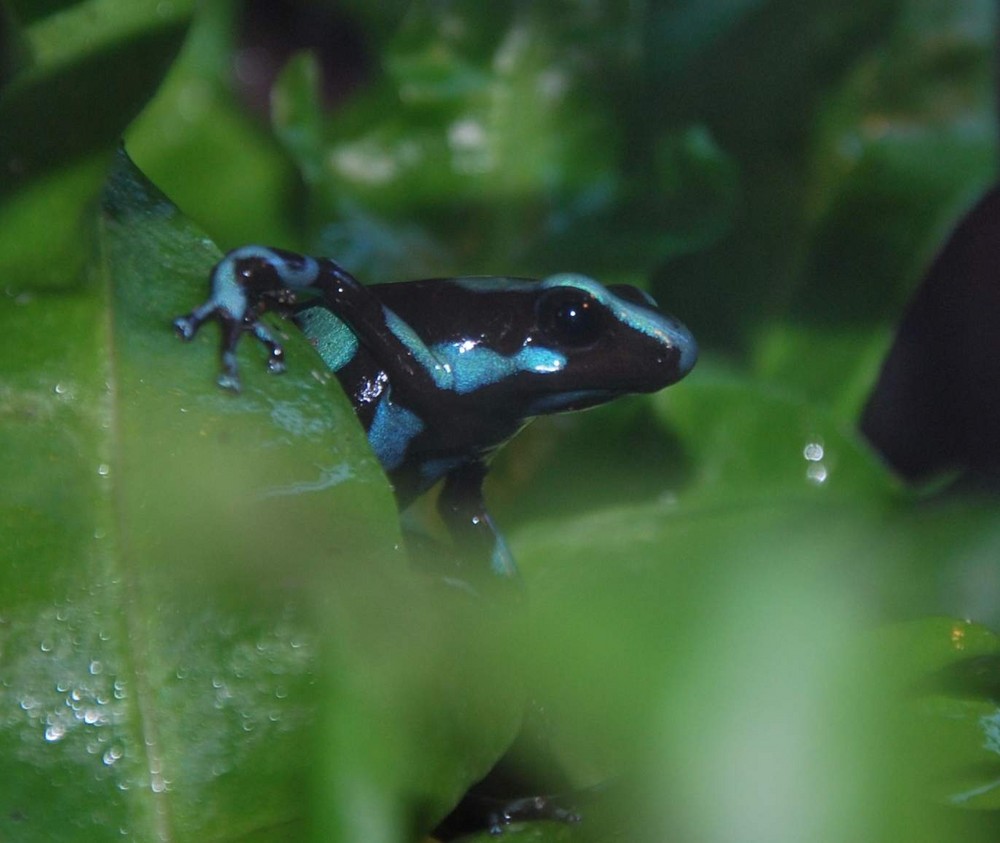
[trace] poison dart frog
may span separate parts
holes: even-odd
[[[268,367],[273,373],[285,370],[284,351],[260,317],[270,311],[295,321],[342,384],[393,487],[401,510],[443,478],[438,508],[456,543],[490,558],[492,571],[503,578],[517,575],[514,562],[485,507],[481,488],[491,456],[534,416],[589,408],[628,393],[654,392],[681,380],[694,366],[698,347],[688,329],[659,310],[651,296],[627,285],[604,286],[580,274],[557,274],[539,281],[512,277],[457,277],[364,286],[334,261],[252,244],[230,252],[210,271],[210,299],[173,323],[181,338],[191,340],[205,321],[218,320],[222,331],[220,387],[239,391],[236,349],[243,334],[250,333],[268,350]]]

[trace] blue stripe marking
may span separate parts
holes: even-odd
[[[550,373],[562,370],[568,364],[565,356],[552,350],[536,346],[523,348],[513,355],[504,356],[472,340],[444,343],[428,348],[413,328],[390,309],[384,308],[387,327],[413,354],[419,364],[428,372],[437,388],[465,394],[501,381],[518,372]]]
[[[327,367],[335,373],[352,360],[359,347],[357,337],[344,322],[336,317],[327,308],[315,307],[304,311],[298,315],[297,319],[303,331],[316,348]]]
[[[557,372],[565,368],[567,361],[565,356],[545,348],[535,346],[523,348],[511,356],[504,356],[491,349],[468,340],[463,342],[438,344],[431,350],[435,357],[443,362],[445,368],[450,374],[451,383],[446,387],[460,394],[466,394],[491,384],[500,382],[519,372],[532,372],[542,374]]]
[[[411,442],[424,428],[424,424],[418,416],[409,410],[391,402],[390,393],[385,393],[379,402],[368,435],[369,442],[385,471],[390,472],[399,467],[403,462]]]
[[[382,307],[387,327],[396,337],[414,356],[419,364],[431,377],[438,389],[450,389],[452,380],[451,373],[426,345],[413,328],[393,311],[388,308]]]

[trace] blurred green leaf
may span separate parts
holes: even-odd
[[[702,362],[698,377],[656,397],[656,407],[670,430],[683,441],[693,473],[684,499],[697,499],[704,495],[714,500],[758,502],[763,499],[827,501],[862,497],[875,507],[893,491],[893,483],[851,427],[817,403],[805,400],[800,394],[777,383],[758,381],[730,372],[709,360]]]
[[[920,270],[958,216],[994,178],[997,143],[993,126],[993,3],[970,0],[955,3],[890,0],[849,7],[827,0],[804,3],[771,0],[743,19],[680,76],[662,87],[661,103],[680,120],[695,114],[741,169],[743,199],[729,235],[696,254],[666,264],[657,275],[656,294],[684,316],[704,343],[753,359],[759,340],[769,345],[768,330],[804,326],[838,331],[847,324],[865,330],[892,322],[919,277]],[[784,358],[780,375],[799,378],[798,346]],[[812,395],[826,387],[838,392],[841,381],[814,384]]]
[[[885,596],[902,587],[913,557],[932,540],[935,530],[907,521],[905,530],[886,530],[887,519],[860,499],[832,502],[803,499],[799,502],[765,500],[733,506],[722,500],[668,502],[642,507],[618,507],[520,529],[512,540],[532,596],[533,636],[525,653],[532,684],[554,727],[550,739],[571,775],[581,786],[611,778],[641,794],[637,816],[634,793],[609,793],[619,803],[618,826],[645,840],[685,831],[702,839],[726,840],[753,826],[777,839],[985,839],[966,832],[966,818],[944,812],[936,798],[992,780],[988,717],[997,704],[957,694],[949,703],[923,695],[937,670],[965,656],[995,652],[995,637],[964,622],[928,622],[926,635],[873,632],[885,611]],[[996,513],[983,511],[977,523],[963,525],[982,536],[997,530]],[[937,564],[960,551],[944,542],[934,545]]]
[[[276,127],[309,187],[310,236],[318,251],[352,259],[352,268],[375,281],[418,275],[486,271],[544,273],[572,265],[634,278],[667,254],[694,249],[728,229],[735,189],[735,170],[705,129],[659,125],[635,146],[606,111],[615,107],[614,92],[606,89],[601,59],[625,63],[621,42],[608,37],[595,57],[582,54],[577,44],[581,23],[540,7],[519,9],[453,2],[446,12],[430,4],[413,4],[382,55],[382,73],[342,109],[325,119],[320,116],[316,74],[301,68],[287,71],[276,91]],[[637,23],[610,5],[592,8],[586,24],[595,33],[604,25],[625,33]],[[649,190],[650,176],[661,190]],[[374,239],[378,249],[361,248]]]
[[[147,0],[88,0],[39,16],[26,15],[31,22],[20,33],[25,58],[0,92],[0,226],[5,234],[5,248],[0,249],[0,273],[23,287],[63,287],[72,283],[88,256],[84,213],[94,205],[110,156],[124,128],[152,93],[179,47],[193,9],[191,0],[163,4]]]
[[[964,808],[995,809],[1000,806],[1000,698],[996,682],[1000,672],[1000,640],[987,629],[965,621],[936,618],[910,622],[883,631],[880,638],[890,657],[888,662],[906,694],[894,716],[907,729],[912,768],[923,785],[943,801]]]
[[[220,0],[202,6],[185,47],[158,93],[126,133],[126,145],[136,164],[225,250],[254,241],[290,248],[305,247],[299,228],[301,192],[294,168],[260,118],[249,113],[234,88],[237,75],[236,4]]]

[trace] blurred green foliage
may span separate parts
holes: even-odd
[[[1000,523],[993,502],[902,488],[853,432],[896,318],[949,227],[995,178],[994,4],[985,0],[658,1],[293,3],[347,50],[297,52],[296,28],[264,33],[288,53],[266,103],[255,92],[269,64],[250,12],[261,4],[5,0],[0,33],[0,324],[9,350],[0,374],[2,580],[0,622],[0,840],[418,840],[505,751],[530,699],[546,715],[528,724],[576,787],[616,781],[573,829],[538,823],[519,832],[530,839],[925,840],[994,838],[1000,778],[1000,645]],[[369,282],[458,273],[539,274],[566,269],[647,287],[699,337],[703,358],[689,379],[663,394],[534,424],[497,462],[487,494],[523,568],[527,597],[473,593],[410,570],[390,492],[344,397],[305,341],[289,334],[289,374],[273,379],[247,350],[240,397],[217,391],[211,332],[184,348],[171,336],[170,319],[197,303],[218,250],[254,241],[332,255]]]

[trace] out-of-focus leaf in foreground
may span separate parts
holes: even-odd
[[[993,737],[997,701],[940,678],[940,671],[969,655],[996,654],[989,634],[964,622],[934,622],[881,632],[876,580],[894,583],[919,544],[933,542],[932,532],[890,530],[863,502],[811,500],[733,506],[672,503],[606,510],[520,530],[514,543],[531,589],[535,636],[525,653],[536,690],[555,729],[549,739],[579,785],[610,781],[607,809],[615,818],[611,828],[633,828],[638,839],[835,839],[898,840],[989,839],[976,831],[990,816],[947,809],[949,802],[990,808],[997,768]],[[996,516],[983,510],[974,530],[995,533]],[[949,542],[937,540],[934,555],[947,556]]]

